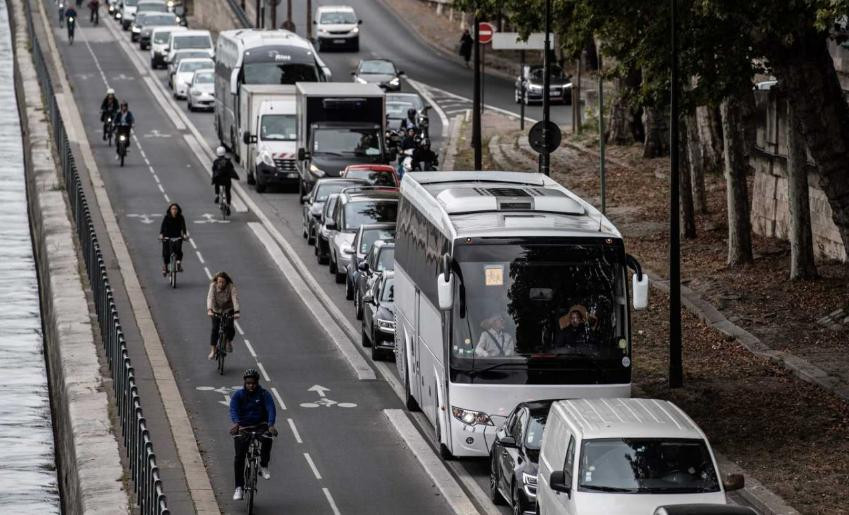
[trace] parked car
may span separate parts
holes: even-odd
[[[328,263],[330,239],[334,236],[336,232],[334,218],[337,209],[340,193],[333,193],[328,196],[323,208],[321,215],[317,224],[316,238],[314,249],[318,264],[322,265]]]
[[[175,98],[186,98],[188,93],[189,85],[196,71],[206,70],[213,71],[215,65],[213,60],[208,58],[187,58],[180,61],[172,80],[172,93]]]
[[[346,47],[355,51],[359,51],[359,27],[362,23],[351,6],[322,6],[317,9],[314,20],[316,27],[316,50],[321,51],[329,47]]]
[[[394,281],[393,272],[385,272],[379,279],[375,281],[372,287],[363,297],[363,316],[361,326],[361,342],[364,347],[370,347],[372,359],[376,361],[382,359],[385,354],[390,353],[394,355],[395,341]]]
[[[215,57],[215,51],[211,33],[207,30],[188,30],[172,33],[168,46],[169,52],[164,59],[169,63],[173,62],[177,52],[185,50],[190,50],[198,52],[205,52],[205,54],[198,57],[207,57],[211,59]]]
[[[363,315],[363,310],[362,299],[365,294],[371,287],[375,279],[381,274],[387,271],[394,271],[394,254],[395,246],[393,241],[378,240],[373,244],[366,257],[359,265],[359,273],[355,285],[354,298],[354,302],[357,320],[361,320]]]
[[[522,69],[520,75],[516,78],[514,90],[514,98],[517,103],[523,102],[527,104],[538,101],[540,103],[543,99],[544,67],[540,65],[525,65]],[[572,86],[571,79],[559,66],[552,66],[550,82],[550,101],[571,104],[571,90]],[[521,89],[524,83],[524,95]]]
[[[334,223],[327,226],[337,231],[329,240],[330,246],[329,272],[333,274],[336,283],[341,284],[346,279],[346,266],[350,263],[354,251],[351,245],[359,227],[364,224],[395,222],[398,208],[398,190],[360,190],[360,188],[347,188],[340,193],[339,205],[334,214]]]
[[[347,166],[342,172],[340,177],[365,180],[368,184],[377,186],[398,187],[400,184],[396,170],[393,166],[376,164],[357,164]]]
[[[150,40],[150,65],[152,69],[162,68],[166,67],[165,57],[168,52],[168,46],[170,39],[171,33],[188,30],[184,27],[180,26],[167,26],[163,27],[156,27],[152,29]],[[201,55],[200,57],[205,57]]]
[[[731,474],[725,481],[721,481],[713,452],[703,432],[692,419],[673,403],[661,400],[624,398],[564,400],[553,403],[545,426],[539,464],[537,499],[539,512],[549,515],[587,513],[602,513],[612,515],[629,515],[639,513],[653,513],[657,507],[681,504],[726,504],[726,492],[744,487],[743,476]]]
[[[316,183],[311,192],[303,197],[302,216],[303,235],[307,240],[309,245],[315,244],[316,231],[326,201],[329,195],[334,193],[338,193],[347,187],[361,185],[366,183],[360,180],[337,178],[321,178]]]
[[[684,504],[682,505],[660,506],[655,510],[653,515],[759,515],[756,511],[751,508],[743,506],[700,504]]]
[[[122,29],[125,31],[129,30],[131,25],[135,18],[139,1],[140,0],[121,0],[121,6],[116,17],[122,23]]]
[[[356,282],[359,275],[359,266],[364,260],[374,242],[381,240],[394,240],[395,234],[395,223],[385,223],[383,224],[365,224],[360,227],[351,245],[354,252],[351,260],[346,268],[346,300],[353,300]]]
[[[513,513],[536,512],[536,498],[538,463],[543,431],[553,399],[520,403],[516,406],[496,433],[490,454],[490,497],[495,504],[504,504],[505,500],[511,507]]]
[[[201,109],[210,111],[214,110],[215,97],[214,92],[214,71],[203,69],[195,72],[189,85],[187,100],[187,107],[189,111],[195,111]]]
[[[387,93],[386,98],[387,130],[399,130],[402,121],[407,117],[407,113],[410,108],[416,109],[417,115],[417,124],[421,127],[427,127],[429,123],[427,112],[430,108],[418,94],[414,93]],[[427,130],[424,134],[427,135]]]
[[[353,81],[365,84],[373,83],[388,91],[396,91],[400,90],[400,79],[405,73],[397,69],[392,61],[381,59],[369,59],[360,61],[356,69],[352,71]]]
[[[138,14],[133,24],[133,34],[136,35],[135,29],[138,29],[137,38],[141,50],[148,50],[151,46],[151,39],[153,30],[158,27],[179,27],[176,16],[172,13],[159,13],[147,12]]]

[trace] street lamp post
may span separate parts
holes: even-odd
[[[599,123],[598,127],[599,133],[600,174],[601,202],[601,210],[602,214],[606,214],[606,174],[605,151],[605,136],[604,113],[604,92],[603,85],[602,62],[601,46],[599,44],[598,55],[598,87],[599,91],[598,96]]]
[[[544,57],[543,109],[543,117],[542,138],[545,143],[546,147],[540,154],[539,171],[547,176],[550,174],[550,155],[548,150],[550,113],[550,62],[551,58],[550,45],[551,19],[551,0],[546,0],[545,5],[545,24],[544,49],[543,53]]]
[[[480,19],[476,13],[474,20],[474,50],[473,113],[472,142],[474,153],[474,169],[478,171],[482,169],[482,154],[481,115],[481,70],[480,66],[481,62],[480,55],[481,50],[480,39]]]
[[[669,276],[670,311],[669,316],[669,387],[676,388],[683,386],[682,343],[680,273],[680,211],[679,188],[679,105],[678,32],[678,11],[677,0],[671,0],[671,52],[672,56],[670,80],[670,207]]]

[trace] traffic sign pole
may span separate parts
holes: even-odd
[[[474,169],[480,171],[482,168],[481,113],[480,98],[481,73],[480,66],[480,29],[481,24],[479,19],[475,16],[474,51],[473,112],[472,143],[474,152]]]
[[[544,59],[543,109],[543,138],[547,145],[549,141],[550,103],[550,56],[551,52],[549,51],[550,43],[551,19],[551,0],[546,0],[545,5],[545,30]],[[550,175],[550,156],[548,148],[540,154],[540,172],[547,176]]]

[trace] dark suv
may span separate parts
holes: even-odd
[[[375,279],[384,272],[394,270],[394,256],[395,246],[394,241],[385,241],[381,240],[374,243],[365,258],[358,266],[359,273],[355,284],[354,299],[354,303],[356,311],[356,318],[361,321],[363,314],[362,298],[371,287]]]

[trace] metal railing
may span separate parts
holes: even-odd
[[[143,412],[134,373],[107,273],[103,255],[100,247],[64,123],[55,95],[54,85],[39,42],[35,35],[30,2],[25,0],[27,24],[32,45],[32,54],[37,76],[42,88],[43,101],[60,167],[92,291],[103,344],[112,376],[119,419],[138,508],[142,515],[166,515],[170,513],[167,504],[152,442]]]

